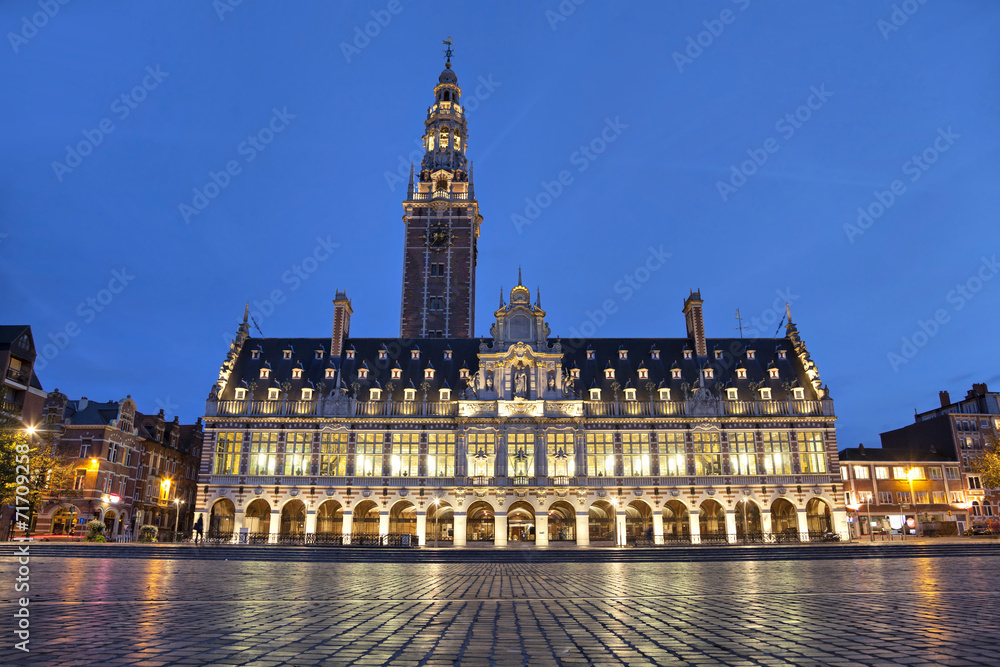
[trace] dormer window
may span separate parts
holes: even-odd
[[[426,380],[431,380],[433,379],[435,374],[435,370],[432,368],[426,368],[424,372],[424,376]]]
[[[778,379],[779,377],[779,370],[776,368],[770,368],[769,371],[769,375],[771,379]]]
[[[672,379],[680,379],[681,377],[681,371],[682,370],[674,368],[676,369],[671,369],[671,375]]]
[[[759,391],[761,400],[771,400],[771,388],[761,388]]]
[[[313,388],[303,388],[301,395],[303,401],[308,401],[313,399]]]
[[[798,400],[805,400],[804,389],[805,388],[797,387],[792,389],[793,399]]]
[[[283,350],[283,359],[286,360],[290,360],[292,357],[292,350],[286,349],[287,350]]]
[[[593,350],[589,350],[589,348],[586,352],[586,357],[588,361],[592,361],[595,360],[595,351]]]
[[[659,360],[660,358],[660,352],[659,350],[653,349],[651,352],[651,359],[655,360]]]
[[[420,356],[420,351],[416,349],[412,350],[411,351],[411,359],[414,360],[419,360]]]
[[[295,379],[300,379],[302,376],[302,369],[300,368],[294,368],[292,371],[292,378]]]
[[[268,399],[273,401],[279,399],[279,388],[268,388]]]
[[[445,350],[444,353],[444,359],[447,361],[452,360],[452,350]]]
[[[639,368],[638,371],[638,375],[639,379],[648,379],[648,370],[645,368]]]
[[[595,401],[599,401],[601,397],[601,388],[591,388],[589,391],[590,400]]]
[[[353,349],[348,349],[346,352],[346,359],[349,360],[354,360],[355,358],[355,352],[357,352]]]
[[[705,379],[713,379],[714,375],[714,370],[711,368],[707,368],[703,369],[703,374]]]
[[[748,350],[747,349],[746,354],[748,360],[754,360],[755,358],[755,350]]]
[[[358,372],[358,378],[361,379],[367,379],[369,370],[363,367],[358,369],[357,374]]]
[[[261,379],[265,379],[269,378],[270,369],[266,368],[262,368],[261,370],[260,368],[260,377]]]
[[[381,361],[387,360],[387,350],[385,349],[380,349],[378,352],[378,359]]]
[[[391,370],[391,375],[392,379],[399,379],[401,378],[402,370],[398,368],[395,368]]]
[[[742,368],[738,368],[736,371],[737,375],[737,379],[746,379],[747,375],[747,373],[746,369]]]
[[[727,388],[727,399],[733,401],[738,400],[738,388]]]
[[[715,350],[715,359],[718,360],[722,360],[723,356],[723,352],[720,350]]]
[[[324,354],[324,350],[322,349],[317,349],[315,352],[315,359],[320,360],[323,358]]]
[[[659,400],[664,401],[670,401],[670,388],[660,388],[658,392],[659,396]]]
[[[607,368],[606,370],[605,368],[605,375],[606,379],[614,379],[615,375],[615,371],[611,368]]]
[[[636,400],[636,389],[632,388],[626,388],[624,391],[626,401],[627,399],[632,401]]]
[[[261,351],[256,349],[251,351],[251,359],[255,360],[259,359],[260,352]]]
[[[451,401],[451,388],[443,388],[439,390],[439,401]]]
[[[683,358],[686,360],[691,360],[692,358],[692,351],[690,350],[685,349],[684,351],[683,349]]]
[[[575,380],[580,378],[580,371],[578,368],[574,368],[570,370],[570,374],[571,378]]]
[[[369,393],[369,400],[374,401],[381,400],[381,388],[370,388]]]
[[[619,350],[619,359],[622,360],[627,360],[627,350]]]
[[[235,388],[235,400],[246,400],[246,394],[247,390],[244,388]]]
[[[414,401],[416,398],[416,388],[404,388],[404,400],[409,401]]]
[[[782,349],[778,351],[778,356],[779,360],[785,360],[787,354],[786,350]]]
[[[463,368],[459,370],[460,374],[460,379],[464,380],[468,380],[470,376],[469,375],[469,369],[467,368]]]

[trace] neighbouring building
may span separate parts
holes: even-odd
[[[246,313],[208,399],[197,508],[212,537],[253,542],[338,542],[376,539],[460,545],[481,542],[502,546],[511,542],[604,544],[810,540],[834,530],[847,536],[845,498],[838,462],[833,401],[789,313],[783,338],[706,338],[700,292],[692,292],[682,304],[687,334],[670,336],[680,328],[651,313],[650,337],[562,339],[551,335],[539,293],[535,299],[521,281],[499,300],[489,337],[474,337],[474,287],[481,217],[474,191],[465,117],[457,77],[448,62],[438,81],[424,126],[425,155],[403,201],[404,245],[400,337],[351,338],[352,303],[344,292],[335,293],[332,335],[292,338],[252,338]]]
[[[97,402],[86,399],[70,400],[56,389],[45,402],[43,433],[55,439],[56,453],[65,460],[77,461],[72,494],[46,498],[36,519],[35,534],[67,534],[71,529],[79,532],[87,521],[97,518],[106,524],[108,537],[125,539],[137,537],[137,527],[144,524],[159,525],[162,538],[173,532],[176,517],[180,532],[189,532],[192,522],[198,461],[201,455],[202,424],[180,425],[177,418],[165,423],[162,410],[155,416],[140,414],[130,396],[120,401]]]
[[[27,425],[33,425],[40,421],[42,410],[46,395],[34,371],[34,366],[37,355],[30,326],[24,325],[2,325],[0,329],[0,368],[4,371],[0,383],[0,418],[12,419]]]

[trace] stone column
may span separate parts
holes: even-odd
[[[467,540],[467,516],[465,511],[456,511],[453,514],[454,546],[466,546]]]
[[[576,544],[580,546],[587,546],[590,544],[589,535],[589,511],[576,511]]]
[[[700,535],[700,521],[697,507],[691,507],[688,512],[690,529],[691,543],[694,544],[701,544]]]
[[[769,535],[772,531],[772,518],[771,513],[769,509],[765,507],[761,511],[761,527],[762,531],[765,535]]]
[[[807,515],[806,508],[798,508],[797,513],[797,521],[800,540],[804,542],[809,541]]]
[[[654,543],[661,546],[664,542],[663,517],[661,510],[655,510],[653,514],[653,533]]]
[[[417,541],[419,546],[425,546],[426,538],[426,520],[427,522],[426,510],[418,510],[416,520]]]
[[[737,541],[736,514],[735,510],[727,510],[725,520],[726,520],[727,538],[729,543],[734,543]]]
[[[307,509],[305,521],[305,534],[313,534],[316,532],[317,522],[317,514],[315,509]]]
[[[495,540],[495,546],[507,546],[508,530],[506,511],[497,511],[495,514],[495,526],[494,530]]]
[[[627,538],[626,527],[627,513],[622,509],[618,509],[616,513],[615,524],[616,522],[616,546],[626,546],[626,536]]]
[[[269,526],[269,543],[276,543],[280,527],[281,512],[276,508],[271,511]]]
[[[351,508],[345,508],[342,517],[342,531],[345,536],[344,541],[345,544],[350,544],[350,536],[352,532],[353,524],[353,514]]]
[[[380,512],[379,519],[379,535],[384,536],[388,535],[389,531],[389,509],[384,509]]]
[[[548,546],[549,542],[548,527],[548,514],[543,510],[539,510],[540,513],[536,512],[535,519],[535,542],[536,546]]]

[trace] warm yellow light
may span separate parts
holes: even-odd
[[[918,471],[914,468],[911,468],[911,469],[907,471],[907,478],[910,480],[919,479],[918,475]]]
[[[97,458],[93,458],[91,459],[90,460],[90,467],[95,470],[99,468],[99,463]]]
[[[33,426],[29,426],[25,428],[27,435],[32,435],[36,432],[36,428]]]
[[[167,478],[166,478],[161,482],[161,486],[167,489],[169,489],[169,488],[171,484],[171,480]]]

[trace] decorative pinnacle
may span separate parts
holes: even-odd
[[[518,272],[518,285],[521,286],[522,284],[522,275],[521,268],[519,265]]]
[[[444,51],[446,58],[446,68],[450,69],[451,65],[451,59],[453,55],[453,43],[451,40],[451,35],[442,43],[448,47]]]

